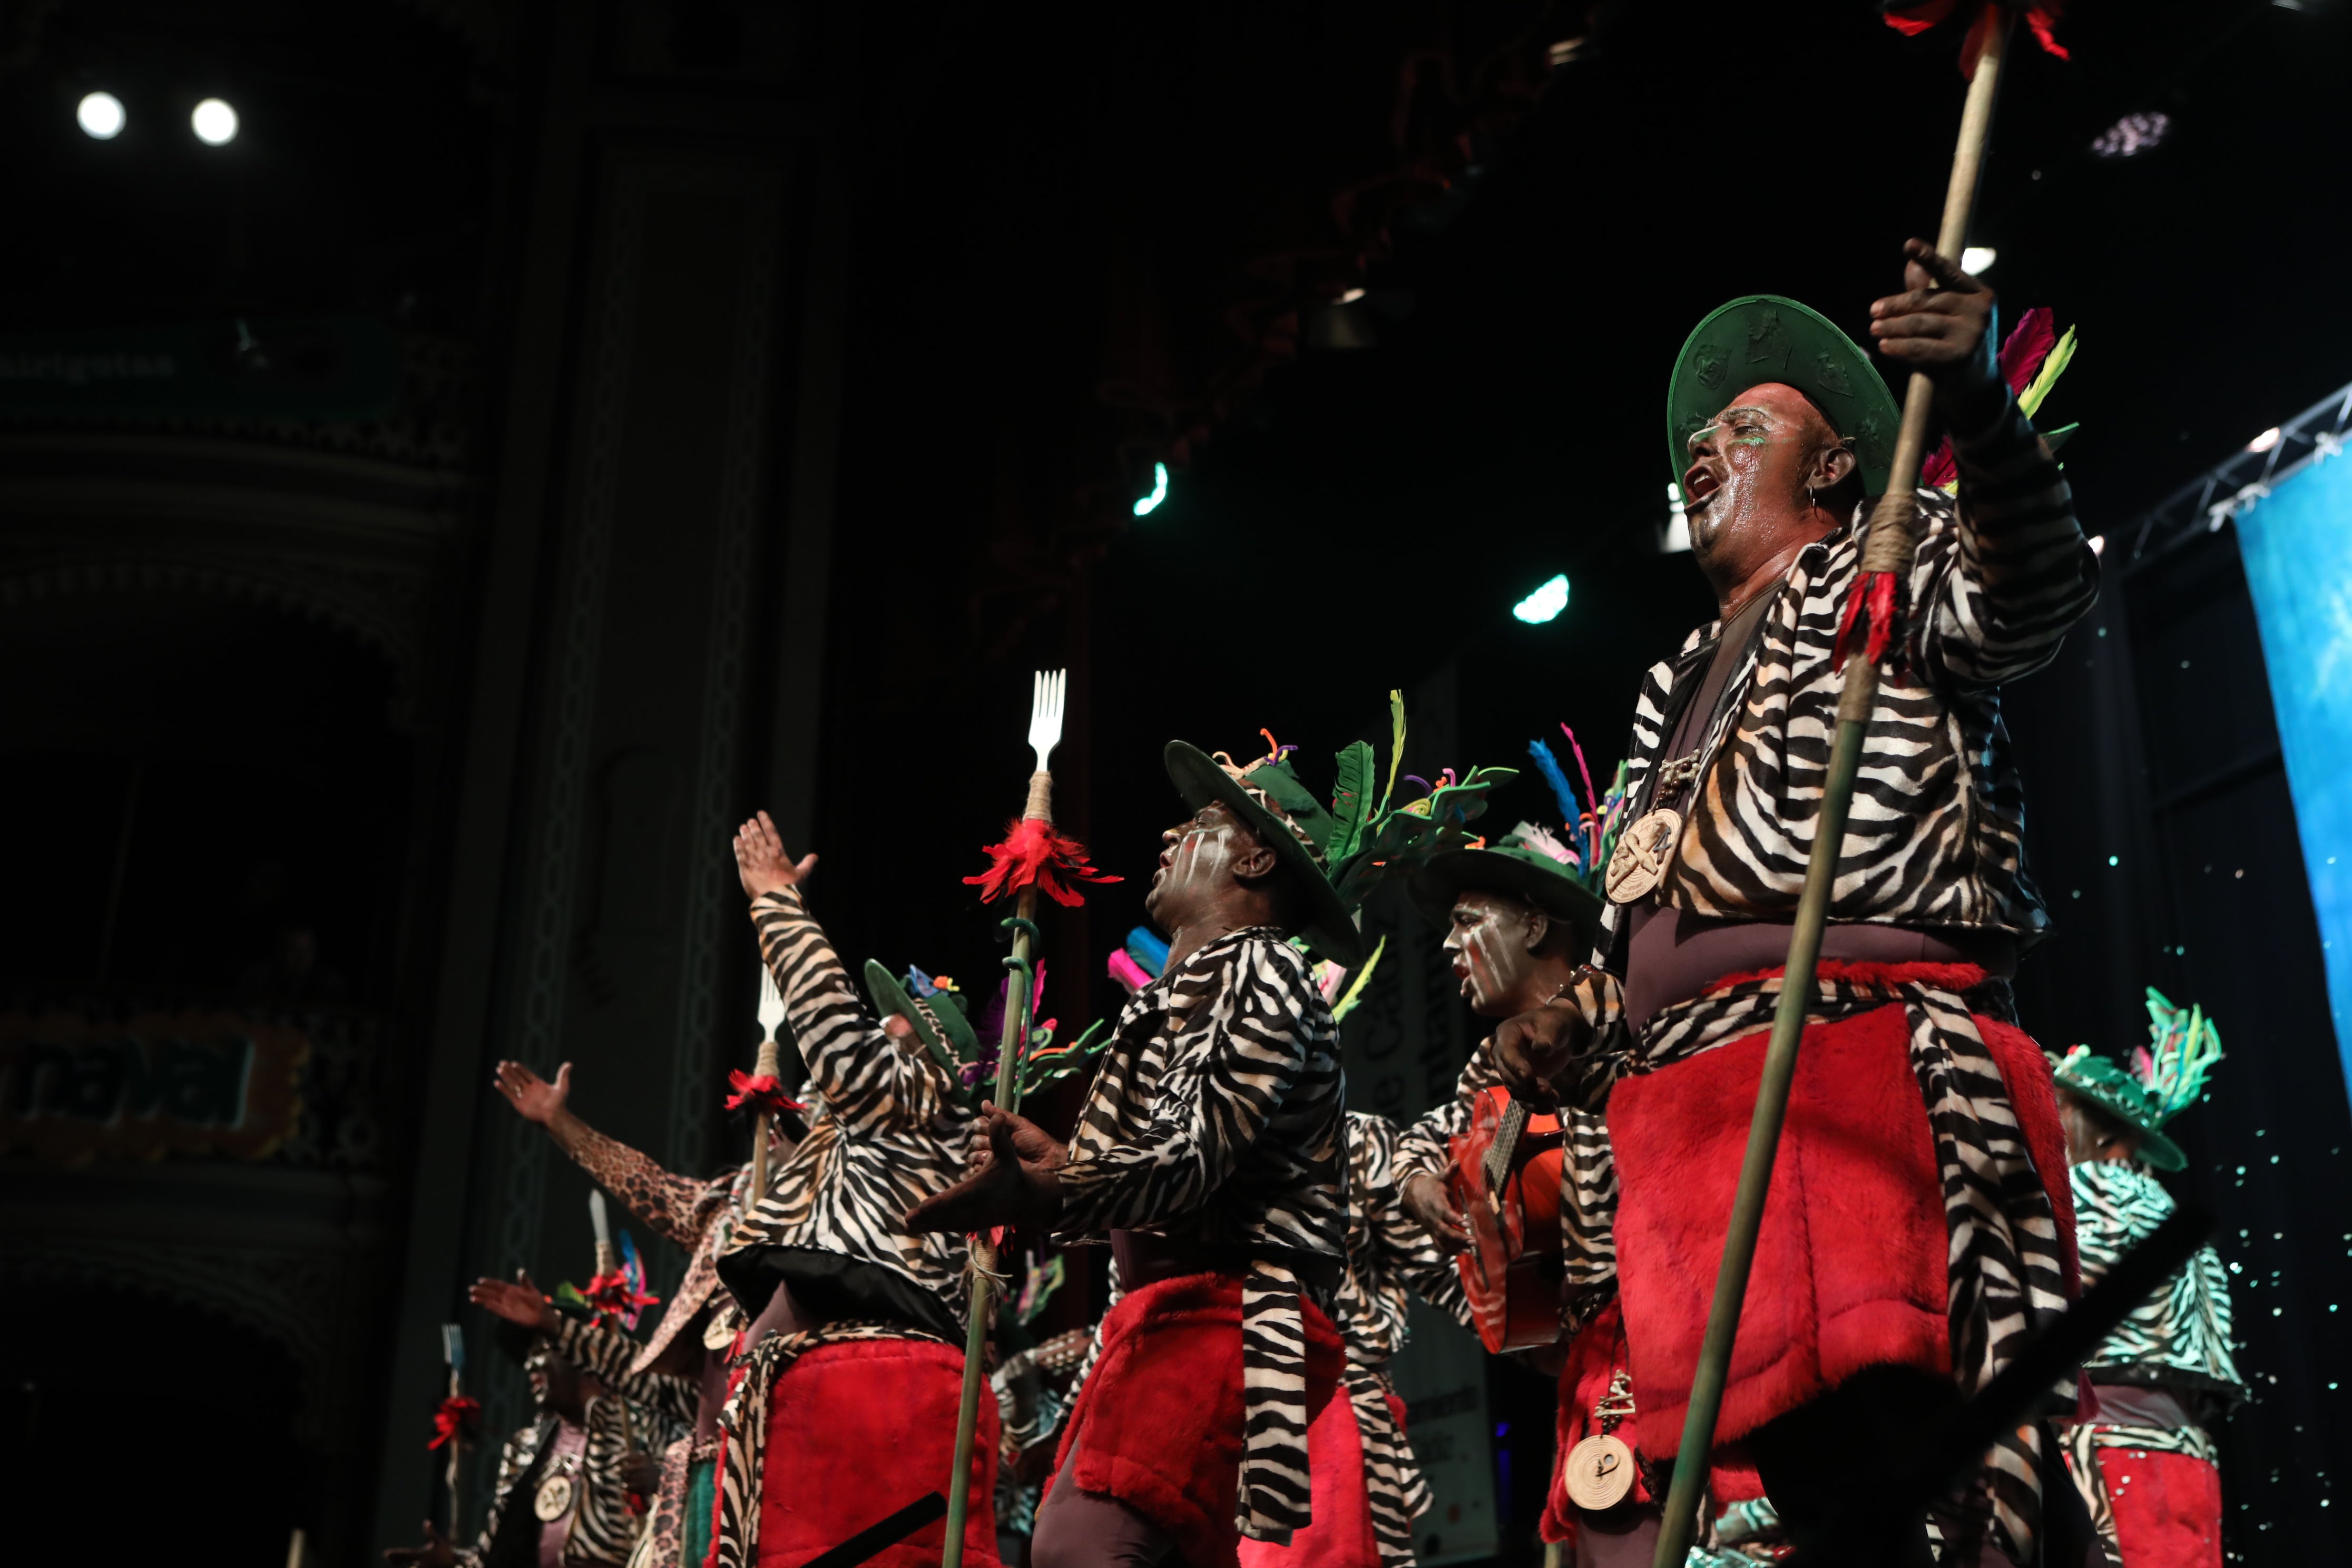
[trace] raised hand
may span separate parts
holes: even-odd
[[[818,857],[812,853],[795,862],[791,859],[769,815],[763,810],[742,825],[732,842],[741,884],[748,898],[755,900],[767,893],[796,886],[811,875]]]
[[[425,1543],[418,1547],[386,1549],[383,1555],[388,1562],[398,1564],[415,1564],[426,1568],[454,1568],[456,1554],[452,1546],[441,1534],[431,1521],[424,1521]]]
[[[483,1277],[467,1289],[468,1300],[509,1321],[542,1333],[555,1329],[557,1316],[543,1294],[525,1273],[516,1283]]]
[[[2000,376],[1990,327],[1996,299],[1992,289],[1919,238],[1906,243],[1905,291],[1873,302],[1870,330],[1882,353],[1927,375],[1945,397],[1962,396],[1995,384]]]
[[[1440,1251],[1450,1254],[1460,1251],[1469,1244],[1470,1237],[1464,1217],[1453,1201],[1445,1182],[1436,1175],[1422,1172],[1406,1180],[1399,1194],[1404,1210],[1429,1232]]]
[[[550,1127],[566,1110],[570,1088],[571,1063],[562,1063],[551,1085],[525,1065],[509,1060],[500,1060],[495,1068],[494,1084],[525,1119]]]

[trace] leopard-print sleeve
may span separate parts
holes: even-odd
[[[586,1128],[572,1156],[597,1184],[621,1201],[640,1221],[665,1237],[691,1251],[699,1244],[710,1205],[727,1202],[730,1177],[709,1183],[673,1174],[642,1153],[591,1129]]]

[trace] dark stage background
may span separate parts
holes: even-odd
[[[1155,759],[1169,735],[1244,752],[1264,726],[1317,760],[1414,694],[1413,771],[1519,760],[1528,738],[1570,722],[1600,774],[1614,764],[1637,676],[1710,610],[1688,557],[1660,553],[1659,392],[1689,325],[1734,293],[1787,292],[1858,331],[1907,236],[1933,226],[1962,86],[1941,39],[1900,40],[1867,7],[1455,3],[988,10],[751,0],[194,0],[0,4],[1,335],[11,363],[194,332],[229,392],[136,407],[18,374],[0,389],[0,777],[8,1007],[94,1025],[205,1007],[286,1021],[314,1041],[289,1137],[261,1157],[0,1161],[0,1280],[38,1308],[1,1353],[8,1462],[76,1532],[113,1506],[87,1410],[118,1402],[195,1510],[218,1561],[278,1562],[298,1524],[330,1564],[359,1564],[437,1503],[424,1445],[443,1321],[467,1321],[494,1422],[521,1408],[461,1289],[477,1272],[583,1278],[585,1182],[485,1092],[495,1058],[577,1062],[582,1114],[680,1168],[713,1171],[732,1156],[714,1089],[751,1047],[754,967],[723,852],[727,828],[761,804],[824,863],[814,899],[846,955],[967,974],[992,965],[989,920],[957,881],[1021,801],[1029,671],[1073,671],[1056,806],[1124,883],[1051,921],[1048,1011],[1072,1021],[1118,1005],[1101,960],[1140,912],[1141,879],[1175,805]],[[2231,1055],[2179,1133],[2193,1162],[2177,1186],[2219,1214],[2255,1402],[2223,1429],[2232,1560],[2284,1565],[2346,1557],[2332,1488],[2347,1464],[2347,1110],[2252,612],[2230,528],[2130,563],[2135,521],[2173,489],[2352,376],[2352,320],[2331,291],[2352,228],[2329,160],[2352,125],[2352,18],[2342,0],[2077,5],[2065,63],[2021,49],[1979,212],[2006,310],[2047,303],[2083,344],[2051,405],[2086,524],[2113,541],[2099,611],[2010,703],[2032,800],[2028,847],[2057,924],[2019,978],[2024,1021],[2049,1046],[2137,1044],[2146,984],[2214,1013]],[[1493,1371],[1502,1561],[1528,1562],[1548,1436],[1539,1384]],[[2169,132],[2128,159],[2091,150],[2123,115],[2164,114]],[[203,148],[186,115],[207,94],[238,104],[238,140]],[[112,142],[74,129],[75,101],[103,87],[131,113]],[[1509,606],[1556,571],[1572,584],[1565,615],[1528,627]],[[1527,780],[1496,805],[1498,826],[1551,809]],[[203,1374],[122,1374],[127,1348]],[[1164,462],[1168,500],[1132,515]]]

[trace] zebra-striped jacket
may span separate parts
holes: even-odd
[[[561,1556],[567,1568],[625,1564],[635,1545],[641,1517],[628,1512],[620,1461],[632,1447],[657,1453],[678,1434],[656,1411],[608,1394],[591,1400],[584,1414],[585,1443],[570,1527]],[[476,1543],[457,1552],[462,1568],[505,1568],[508,1562],[536,1564],[540,1523],[531,1514],[533,1495],[541,1478],[542,1459],[561,1426],[560,1418],[550,1412],[512,1433],[502,1448],[493,1492]],[[510,1528],[529,1532],[531,1548],[494,1552],[502,1522],[511,1508],[524,1510]]]
[[[751,907],[763,957],[777,984],[808,1079],[809,1131],[774,1170],[767,1196],[724,1243],[721,1266],[750,1248],[782,1248],[848,1259],[909,1285],[924,1321],[944,1332],[962,1322],[967,1307],[961,1280],[968,1250],[961,1236],[908,1233],[901,1222],[915,1204],[961,1181],[974,1118],[960,1107],[944,1069],[921,1048],[902,1046],[869,1017],[834,949],[793,888],[764,894]]]
[[[2085,541],[2059,468],[2013,401],[1984,433],[1954,443],[1960,475],[1958,502],[1937,489],[1919,492],[1920,537],[1903,595],[1900,654],[1878,688],[1829,913],[1831,921],[2003,931],[2030,942],[2048,923],[2023,860],[2021,784],[2002,719],[1999,685],[2043,668],[2097,595],[2097,558]],[[1739,664],[1697,754],[1697,790],[1656,898],[1693,916],[1732,920],[1791,920],[1803,883],[1828,768],[1843,679],[1832,659],[1840,619],[1859,575],[1867,502],[1848,523],[1800,552],[1770,602],[1756,647]],[[1655,805],[1659,757],[1714,654],[1720,621],[1694,630],[1676,655],[1650,669],[1640,689],[1626,759],[1634,816]],[[1627,922],[1615,904],[1606,911],[1595,962],[1608,963]]]

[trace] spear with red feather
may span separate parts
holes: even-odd
[[[1861,565],[1838,638],[1842,654],[1848,631],[1867,621],[1864,657],[1842,660],[1843,681],[1830,766],[1722,1257],[1653,1563],[1654,1568],[1682,1568],[1696,1532],[1698,1508],[1708,1479],[1710,1455],[1793,1075],[1864,738],[1878,688],[1881,658],[1901,647],[1894,635],[1897,584],[1907,575],[1916,543],[1916,498],[1934,395],[1931,379],[1916,370],[1909,378],[1889,479],[1870,517]],[[1964,248],[2009,43],[2011,11],[2000,5],[1930,0],[1883,7],[1888,25],[1910,35],[1958,16],[1969,23],[1960,68],[1969,79],[1937,245],[1937,254],[1957,258]],[[2026,8],[2030,25],[2045,47],[2063,57],[2048,30],[2061,6],[2050,0]]]
[[[1118,881],[1089,865],[1084,845],[1054,827],[1050,756],[1062,739],[1066,690],[1066,671],[1037,671],[1027,741],[1036,758],[1023,816],[1009,826],[1004,840],[986,849],[991,868],[963,880],[980,888],[985,903],[1016,895],[1016,917],[1004,922],[1013,931],[993,1103],[1008,1111],[1017,1111],[1035,989],[1032,967],[1037,893],[1041,890],[1066,908],[1084,901],[1079,884]],[[966,1355],[949,1498],[942,1568],[961,1568],[973,1450],[998,1252],[994,1237],[978,1234],[969,1240],[972,1260]]]

